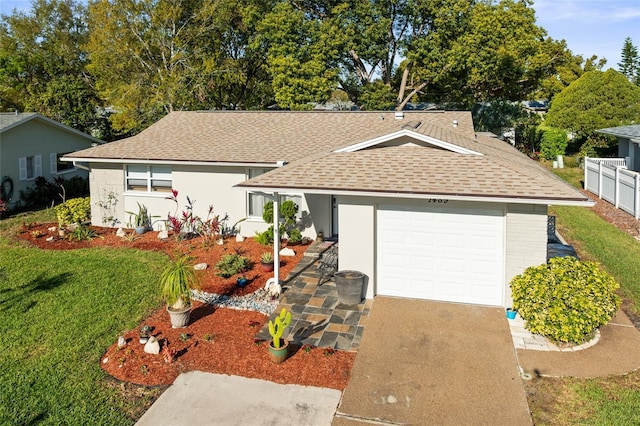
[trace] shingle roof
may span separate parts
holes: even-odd
[[[0,113],[0,132],[10,128],[22,122],[30,119],[37,115],[36,113],[19,113],[13,112],[15,113]]]
[[[562,203],[588,204],[591,200],[506,143],[490,137],[475,136],[470,113],[458,111],[433,111],[405,112],[403,120],[396,120],[393,112],[219,112],[173,112],[136,136],[74,153],[66,157],[90,161],[107,161],[112,162],[145,161],[232,163],[275,163],[284,159],[290,164],[237,185],[249,189],[270,189],[344,193],[364,192],[391,195],[486,197],[547,201],[558,200]],[[472,154],[453,152],[446,144],[463,148]],[[377,145],[365,146],[371,140],[381,140]],[[348,147],[350,152],[333,152]],[[398,135],[395,140],[388,135]]]
[[[633,139],[640,139],[640,124],[635,125],[621,126],[618,127],[606,128],[597,130],[597,132],[605,134],[613,135],[613,136],[626,138]]]
[[[328,151],[398,130],[404,125],[413,121],[437,123],[441,127],[453,127],[453,120],[458,122],[457,132],[473,137],[473,125],[470,113],[466,111],[429,111],[405,112],[404,120],[396,120],[393,112],[299,112],[277,111],[215,111],[211,112],[172,112],[136,136],[71,154],[66,157],[87,159],[184,161],[243,163],[275,163],[281,160],[291,162],[299,160],[319,151]]]
[[[560,200],[587,203],[589,199],[561,180],[518,152],[512,153],[514,157],[524,157],[524,161],[512,161],[505,156],[460,154],[438,148],[414,146],[390,146],[353,152],[332,153],[302,161],[259,176],[238,185],[240,187],[291,190],[300,190],[330,192],[365,192],[396,195],[405,194],[466,197]],[[481,151],[498,153],[501,149],[483,146]]]
[[[39,120],[48,124],[66,131],[86,138],[96,143],[102,144],[104,142],[90,135],[54,120],[42,115],[38,113],[31,112],[23,113],[14,112],[10,113],[0,113],[0,134],[15,127],[20,126],[32,120]]]

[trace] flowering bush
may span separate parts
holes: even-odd
[[[620,305],[620,298],[615,292],[619,285],[609,274],[601,270],[596,262],[582,262],[572,257],[551,258],[548,263],[535,267],[531,267],[511,281],[513,307],[526,320],[526,326],[531,332],[543,335],[557,341],[580,343],[590,338],[597,328],[607,323],[615,314]]]
[[[177,215],[178,209],[177,190],[172,189],[172,196],[166,198],[176,203],[176,209],[174,215],[169,214],[167,220],[168,228],[173,231],[177,239],[189,239],[198,236],[203,237],[205,245],[221,237],[221,221],[218,215],[213,215],[213,205],[209,206],[206,218],[203,219],[199,216],[194,214],[193,209],[194,200],[187,196],[187,204],[179,216]],[[226,216],[223,220],[227,220]]]
[[[6,212],[8,209],[4,200],[0,199],[0,217],[2,216],[2,212]]]

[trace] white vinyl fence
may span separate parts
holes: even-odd
[[[622,158],[591,158],[585,157],[584,168],[584,183],[585,189],[632,215],[637,219],[640,218],[640,173],[626,169],[626,159]]]

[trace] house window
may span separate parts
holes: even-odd
[[[254,218],[262,218],[264,205],[272,200],[264,195],[248,192],[248,216]],[[281,202],[288,200],[294,201],[299,207],[297,216],[297,220],[301,220],[302,206],[302,196],[295,194],[281,194],[280,201]],[[249,169],[247,174],[249,179],[256,177],[271,170],[272,169]]]
[[[59,154],[57,153],[50,153],[50,158],[51,174],[62,173],[66,171],[73,170],[75,169],[73,162],[61,161],[60,159],[70,153],[68,152]]]
[[[19,178],[22,182],[22,180],[31,180],[39,176],[42,176],[42,160],[40,155],[24,157],[19,158]]]
[[[170,192],[172,187],[171,167],[165,166],[131,165],[126,166],[126,190],[140,192]]]
[[[264,206],[269,200],[266,196],[259,194],[251,193],[251,191],[248,195],[248,216],[255,218],[262,218],[263,210]],[[260,175],[269,171],[271,169],[266,169],[262,168],[258,169],[248,169],[248,174],[247,172],[248,179],[254,178]]]

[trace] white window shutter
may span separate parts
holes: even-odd
[[[57,153],[50,153],[50,172],[52,175],[57,173]]]
[[[27,161],[26,157],[23,157],[19,158],[19,180],[23,181],[28,179],[27,178]]]
[[[41,155],[37,155],[35,156],[34,157],[34,177],[37,177],[42,176],[42,160]]]

